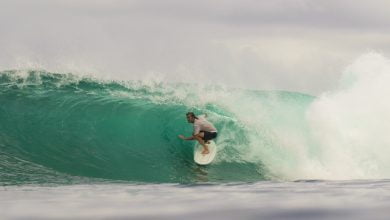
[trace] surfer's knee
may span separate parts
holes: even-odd
[[[194,137],[199,143],[203,143],[204,141],[202,137],[202,135],[201,137],[198,133],[198,135],[194,135]]]

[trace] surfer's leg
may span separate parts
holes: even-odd
[[[210,140],[214,139],[216,137],[216,133],[214,132],[209,132],[205,131],[203,135],[203,140],[204,140],[206,144],[210,144]]]
[[[195,135],[195,138],[199,143],[200,144],[203,146],[204,150],[203,149],[202,154],[208,154],[209,152],[209,151],[208,147],[203,139],[204,135],[204,134],[205,133],[201,132],[197,135]]]

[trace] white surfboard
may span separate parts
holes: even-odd
[[[217,147],[214,141],[211,140],[209,144],[207,144],[209,151],[209,153],[208,154],[204,154],[200,153],[203,151],[203,146],[198,143],[196,145],[194,149],[194,160],[197,164],[202,165],[206,165],[211,163],[215,157],[217,152]]]

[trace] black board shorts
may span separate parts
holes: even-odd
[[[212,132],[204,131],[200,131],[205,133],[204,134],[203,140],[206,141],[208,141],[213,139],[217,137],[217,132]]]

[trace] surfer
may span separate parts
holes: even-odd
[[[214,125],[205,119],[206,115],[197,117],[193,112],[187,112],[186,116],[188,123],[193,123],[193,129],[194,127],[193,135],[190,137],[186,137],[182,135],[179,135],[179,139],[180,138],[184,140],[197,140],[203,147],[202,155],[203,154],[208,154],[209,150],[207,145],[209,141],[217,137],[217,130],[214,126]]]

